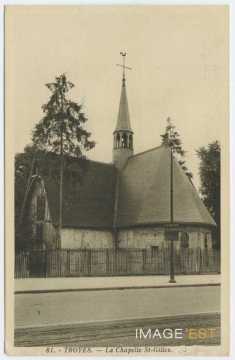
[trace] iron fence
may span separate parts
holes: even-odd
[[[154,274],[165,275],[169,274],[170,268],[170,252],[168,248],[157,249],[147,249],[69,249],[47,250],[37,250],[16,254],[15,259],[15,278],[44,277],[70,277],[93,276],[137,275],[141,275]],[[220,256],[219,251],[214,249],[187,248],[174,251],[175,274],[182,274],[220,273]]]

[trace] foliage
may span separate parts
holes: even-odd
[[[21,217],[24,200],[31,176],[37,172],[38,167],[40,167],[40,174],[47,176],[51,176],[62,182],[61,172],[71,172],[78,165],[77,161],[79,160],[79,167],[81,171],[76,178],[80,181],[86,166],[83,160],[85,159],[84,152],[94,147],[95,143],[89,140],[91,134],[83,128],[87,120],[82,110],[82,106],[67,98],[67,92],[75,86],[67,79],[64,73],[56,78],[54,83],[45,84],[51,92],[51,95],[48,102],[42,106],[44,114],[43,118],[37,123],[33,131],[32,138],[32,145],[26,146],[23,153],[16,154],[15,159],[15,227],[16,249],[21,247],[27,235],[22,233],[25,226],[21,226]],[[63,162],[59,161],[59,157]]]
[[[182,168],[185,172],[189,179],[191,180],[193,176],[191,172],[190,172],[185,164],[185,159],[184,161],[185,153],[185,152],[182,147],[182,142],[180,138],[180,135],[173,124],[172,120],[168,117],[166,121],[167,121],[167,125],[165,131],[165,133],[161,135],[163,145],[170,146],[172,149],[174,154],[175,154],[179,164],[180,164]]]
[[[67,80],[66,75],[62,74],[56,78],[54,83],[45,84],[52,93],[48,102],[42,106],[43,112],[46,114],[36,126],[33,132],[32,140],[36,148],[53,152],[57,154],[66,154],[72,156],[78,157],[82,156],[82,150],[88,150],[94,147],[95,143],[89,140],[91,134],[85,130],[83,126],[88,121],[82,110],[82,106],[68,99],[66,95],[70,89],[74,87],[74,84]]]
[[[200,160],[199,172],[200,176],[201,184],[200,191],[204,202],[211,214],[217,224],[217,228],[215,233],[216,247],[220,247],[220,198],[220,154],[221,150],[220,145],[218,141],[214,141],[206,146],[201,148],[197,150],[197,154]]]

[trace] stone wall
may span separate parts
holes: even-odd
[[[118,242],[120,248],[149,248],[154,246],[165,247],[169,246],[169,242],[165,240],[165,229],[162,227],[150,227],[148,228],[139,228],[124,230],[119,231],[118,236]],[[187,232],[189,241],[188,242],[189,248],[194,248],[199,247],[203,249],[207,243],[208,249],[212,248],[212,244],[211,231],[206,228],[192,227],[184,227],[179,229],[179,240],[175,242],[176,248],[180,248],[181,244],[181,237],[182,232]]]
[[[164,229],[162,228],[135,228],[137,229],[123,230],[119,231],[118,236],[118,243],[120,248],[148,248],[152,246],[161,246],[165,244],[164,239]]]
[[[114,239],[111,231],[99,230],[66,228],[62,230],[61,247],[73,249],[80,248],[114,248]],[[169,242],[165,238],[165,229],[161,227],[138,228],[124,230],[120,230],[118,234],[118,246],[121,248],[150,248],[154,246],[159,247],[169,247]],[[182,232],[186,232],[188,235],[188,248],[194,248],[199,247],[204,249],[207,241],[208,250],[212,247],[211,231],[205,228],[193,227],[184,227],[179,233],[179,240],[174,242],[177,249],[181,248],[181,236]]]
[[[113,248],[114,245],[112,232],[108,231],[96,230],[82,229],[66,228],[62,229],[61,240],[61,247],[64,248],[74,249],[79,248]]]

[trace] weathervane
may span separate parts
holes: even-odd
[[[125,52],[120,52],[121,57],[122,55],[122,60],[123,64],[121,65],[122,64],[117,64],[115,65],[119,66],[123,68],[123,76],[122,81],[123,79],[123,84],[125,84],[125,69],[131,70],[132,68],[129,67],[125,65],[125,61],[127,53]]]

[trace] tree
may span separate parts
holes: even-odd
[[[168,117],[166,121],[167,121],[167,125],[165,131],[165,133],[161,135],[162,140],[162,144],[171,147],[174,154],[175,154],[179,164],[180,164],[182,168],[185,172],[191,182],[191,180],[193,176],[186,166],[185,163],[184,156],[185,158],[185,152],[182,147],[182,142],[179,135],[178,131],[175,130],[175,126],[173,124],[172,120]]]
[[[55,78],[55,82],[46,84],[51,93],[48,103],[44,104],[42,108],[45,115],[35,127],[32,138],[33,143],[36,149],[55,153],[60,156],[60,191],[59,226],[59,230],[61,230],[62,224],[62,210],[63,206],[62,202],[63,182],[63,177],[65,162],[67,156],[79,158],[83,157],[83,150],[88,150],[94,147],[95,143],[89,140],[91,134],[82,126],[88,121],[82,110],[82,106],[68,99],[66,95],[74,86],[74,84],[67,80],[66,75],[63,74]]]
[[[220,191],[220,145],[218,141],[214,141],[206,146],[202,147],[197,150],[197,154],[200,160],[199,172],[200,176],[201,185],[200,190],[201,195],[205,205],[208,209],[217,224],[217,228],[214,232],[214,245],[216,248],[220,248]]]
[[[32,138],[34,146],[39,149],[53,152],[60,155],[66,155],[78,157],[82,157],[82,148],[88,150],[94,147],[95,143],[88,140],[91,134],[84,129],[83,126],[88,120],[82,110],[82,106],[72,101],[66,97],[66,95],[70,89],[74,87],[74,84],[67,80],[66,75],[62,74],[56,78],[54,83],[45,84],[52,93],[48,102],[42,106],[43,111],[45,115],[35,127]]]

